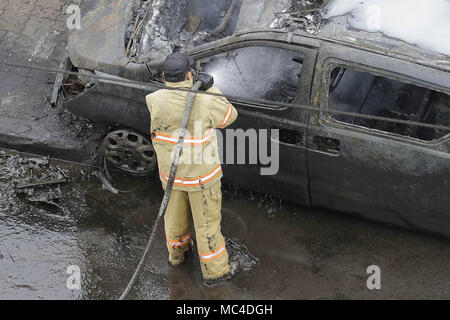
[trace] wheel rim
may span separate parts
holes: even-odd
[[[109,133],[105,138],[103,144],[103,148],[106,159],[117,168],[130,173],[140,175],[148,175],[155,169],[157,161],[154,149],[150,142],[142,135],[138,133],[126,130],[120,130]]]

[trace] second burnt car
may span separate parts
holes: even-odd
[[[118,167],[136,174],[146,174],[153,171],[156,165],[149,129],[150,119],[145,102],[150,86],[159,89],[162,82],[161,67],[165,57],[174,51],[185,51],[195,58],[199,70],[213,74],[216,86],[233,102],[240,116],[231,128],[247,130],[278,129],[278,137],[268,136],[279,147],[279,169],[276,175],[260,175],[261,164],[224,164],[226,181],[248,189],[275,194],[281,198],[300,204],[323,207],[355,214],[384,223],[450,236],[450,133],[445,128],[450,126],[450,58],[446,54],[430,51],[383,34],[349,28],[345,15],[324,21],[319,10],[286,0],[219,0],[151,1],[97,0],[88,2],[83,9],[82,29],[71,32],[69,39],[69,57],[79,77],[67,79],[70,99],[64,104],[68,109],[91,120],[114,124],[117,128],[106,137],[103,146],[107,158]],[[149,83],[145,89],[138,85],[125,86],[120,82],[129,80]],[[423,127],[407,124],[405,120],[435,125],[438,127]],[[391,122],[363,116],[375,116],[392,119]],[[103,81],[93,80],[86,75],[99,75]],[[346,112],[359,113],[362,117],[349,116]],[[300,108],[286,104],[310,107]]]

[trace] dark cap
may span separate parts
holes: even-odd
[[[188,55],[181,53],[174,53],[166,58],[164,65],[164,70],[166,81],[173,82],[177,82],[184,81],[187,73],[190,69],[194,67],[194,59]]]

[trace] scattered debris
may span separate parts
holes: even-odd
[[[50,166],[50,157],[22,157],[20,153],[16,152],[10,152],[0,151],[0,205],[2,208],[0,213],[17,212],[22,212],[25,204],[24,201],[45,203],[61,210],[67,214],[68,210],[63,207],[56,199],[62,198],[62,193],[59,187],[61,183],[65,183],[66,179],[64,171],[58,167]]]
[[[63,183],[67,182],[67,180],[63,179],[57,179],[59,180],[42,181],[38,182],[24,183],[18,184],[16,185],[16,189],[22,189],[34,187],[46,186]]]
[[[283,29],[293,31],[300,28],[303,29],[309,33],[315,34],[319,32],[323,24],[323,7],[330,1],[326,0],[292,0],[290,6],[281,12],[275,13],[276,17],[277,17],[270,27],[276,29]]]
[[[186,0],[180,1],[168,0],[164,1],[159,0],[146,1],[142,0],[136,9],[135,17],[128,26],[127,43],[126,47],[130,60],[137,62],[146,62],[166,56],[176,51],[181,51],[197,45],[231,35],[235,30],[242,0],[222,0],[218,1],[204,0]]]
[[[37,158],[31,158],[25,159],[25,162],[23,161],[20,162],[22,163],[27,163],[34,164],[38,166],[46,166],[49,164],[50,158],[48,155],[47,157]]]

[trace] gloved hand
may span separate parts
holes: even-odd
[[[210,75],[206,73],[201,72],[198,74],[197,81],[202,81],[202,85],[199,90],[206,91],[211,88],[214,84],[214,78]]]

